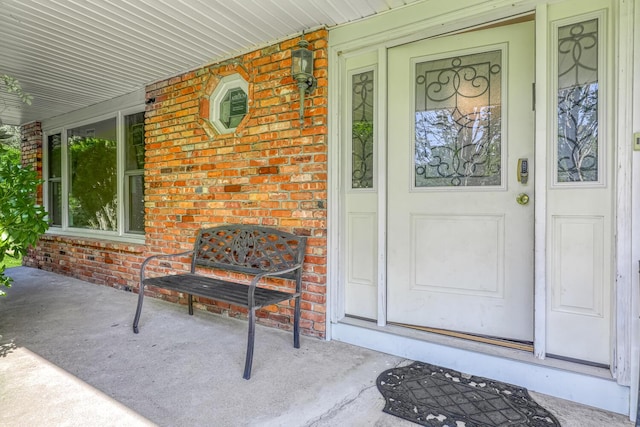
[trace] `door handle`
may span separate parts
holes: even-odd
[[[525,193],[520,193],[516,198],[517,203],[521,205],[527,205],[529,202],[529,196]]]

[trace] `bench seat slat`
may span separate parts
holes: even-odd
[[[242,284],[204,276],[189,273],[144,279],[144,284],[159,287],[197,296],[208,298],[244,307],[248,307],[248,292],[249,286]],[[258,308],[276,304],[283,301],[295,298],[298,294],[285,292],[264,288],[256,287],[254,295],[255,303],[255,307]]]

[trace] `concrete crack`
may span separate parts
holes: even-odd
[[[407,359],[403,359],[397,363],[394,367],[395,368],[407,366],[415,362],[413,361],[415,360]]]
[[[351,398],[347,398],[338,403],[326,412],[313,420],[307,423],[304,427],[313,427],[317,426],[321,422],[332,418],[343,409],[352,403],[360,398],[364,393],[372,388],[377,386],[374,384],[369,386],[363,387],[357,394],[357,395]]]
[[[346,398],[335,405],[323,414],[308,422],[304,427],[315,427],[319,425],[323,422],[331,419],[341,412],[344,409],[362,397],[364,393],[377,386],[375,382],[373,384],[362,388],[359,391],[355,396]],[[414,360],[402,359],[392,367],[395,368],[411,364]]]

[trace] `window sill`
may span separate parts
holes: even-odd
[[[143,253],[146,249],[144,236],[121,236],[99,235],[88,236],[86,233],[67,231],[51,228],[39,238],[45,241],[56,241],[89,247],[105,249],[115,249],[131,253]]]

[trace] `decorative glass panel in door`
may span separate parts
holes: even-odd
[[[374,71],[371,70],[352,75],[352,188],[373,188],[374,172]]]
[[[497,50],[417,63],[415,85],[415,187],[440,187],[501,186],[501,84],[502,76],[501,51]]]
[[[565,26],[558,28],[558,134],[557,157],[557,179],[558,183],[575,182],[589,182],[598,181],[598,22],[598,18]]]

